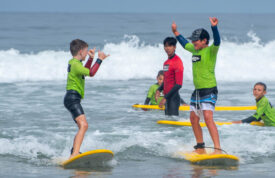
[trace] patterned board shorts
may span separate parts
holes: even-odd
[[[214,88],[196,89],[192,94],[190,104],[190,110],[193,111],[198,112],[196,111],[209,110],[213,111],[215,110],[215,106],[217,99],[218,92],[217,87],[212,87]]]

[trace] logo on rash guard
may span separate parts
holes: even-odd
[[[192,58],[192,62],[196,62],[201,61],[201,56],[199,55],[193,55]]]
[[[164,65],[163,69],[164,71],[168,71],[169,69],[169,64],[165,64],[167,65]]]

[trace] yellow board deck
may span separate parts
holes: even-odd
[[[60,164],[66,169],[81,168],[89,168],[102,166],[105,162],[110,161],[113,157],[114,155],[112,151],[104,149],[100,149],[96,150],[93,150],[82,153]]]
[[[192,126],[190,121],[176,121],[164,120],[160,120],[156,122],[159,124],[173,125],[178,126]],[[254,121],[250,123],[250,125],[259,126],[264,126],[264,123],[259,121]],[[234,123],[230,122],[220,122],[218,121],[214,123],[217,123],[215,124],[220,126],[225,125],[231,125]],[[206,124],[204,122],[200,122],[200,126],[202,127],[206,127]]]
[[[202,154],[199,154],[195,152],[178,152],[177,155],[188,161],[189,161],[194,164],[207,165],[229,165],[233,166],[234,165],[238,165],[239,162],[239,158],[238,157],[234,155],[224,154],[225,153],[217,154],[212,154],[213,150],[206,149],[206,153]]]
[[[256,106],[216,106],[215,109],[217,111],[237,111],[252,110],[256,110]],[[151,109],[163,110],[166,108],[161,108],[157,105],[142,105],[136,104],[131,106],[134,108]],[[181,111],[188,111],[190,110],[190,106],[180,106],[179,109]]]

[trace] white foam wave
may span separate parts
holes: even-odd
[[[222,41],[217,60],[216,71],[217,80],[222,81],[258,81],[262,80],[267,81],[274,81],[275,59],[274,61],[275,52],[274,47],[275,41],[271,41],[263,45],[260,39],[252,31],[247,34],[251,39],[250,42],[238,44],[234,42]],[[125,36],[124,40],[118,44],[112,43],[106,43],[102,50],[111,55],[102,65],[94,79],[107,80],[126,80],[130,79],[155,78],[157,71],[162,69],[162,65],[167,57],[163,49],[163,44],[151,45],[147,45],[141,42],[137,36]],[[44,51],[37,53],[23,54],[19,51],[14,49],[4,51],[0,51],[0,82],[31,81],[41,81],[66,80],[67,61],[71,58],[69,51]],[[182,59],[185,67],[184,76],[184,80],[192,80],[192,73],[191,54],[186,51],[179,45],[177,47],[177,53]]]
[[[163,157],[181,158],[174,154],[180,151],[191,151],[195,141],[191,128],[185,128],[189,130],[185,130],[182,128],[174,128],[168,127],[164,130],[146,131],[136,126],[134,127],[127,127],[123,128],[119,127],[115,128],[112,132],[102,132],[98,130],[88,132],[81,147],[81,151],[85,151],[93,149],[108,149],[113,151],[120,158],[128,157],[127,149],[135,147],[135,151],[144,151],[143,149],[149,150],[143,154],[148,153]],[[13,139],[3,138],[0,139],[0,144],[5,146],[0,148],[0,155],[14,155],[14,156],[29,160],[36,164],[49,165],[56,164],[67,159],[68,158],[73,138],[73,133],[68,136],[54,134],[54,136],[45,138],[34,136],[21,136]],[[233,154],[241,158],[241,163],[248,163],[254,161],[263,155],[269,156],[274,154],[273,149],[275,145],[273,141],[274,133],[274,129],[265,127],[252,127],[248,125],[236,125],[232,126],[222,126],[218,127],[220,133],[222,146],[229,154]],[[203,132],[206,144],[213,147],[211,138],[206,128],[204,128]],[[114,161],[109,164],[115,166],[117,163],[116,157]],[[138,153],[132,153],[131,157],[135,157],[139,154]],[[39,157],[44,154],[44,159]],[[249,134],[255,132],[260,134]],[[239,138],[235,136],[239,134]]]

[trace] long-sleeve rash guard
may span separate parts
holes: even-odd
[[[193,81],[196,89],[208,88],[212,88],[216,86],[217,85],[215,75],[215,68],[217,55],[220,43],[220,38],[217,26],[212,27],[213,35],[214,39],[214,43],[211,45],[206,47],[199,50],[196,50],[193,44],[188,42],[182,35],[180,35],[176,37],[179,42],[185,49],[193,54],[192,59],[192,61]]]
[[[165,61],[163,66],[164,74],[164,81],[162,86],[160,86],[158,90],[162,91],[163,89],[164,96],[167,100],[168,99],[176,92],[181,88],[183,80],[183,73],[184,69],[183,64],[180,58],[176,55],[174,55],[166,61]]]
[[[84,98],[85,77],[86,76],[94,76],[98,69],[102,61],[102,60],[98,59],[91,69],[90,67],[92,63],[93,59],[90,58],[84,66],[83,65],[81,61],[76,59],[71,59],[69,62],[68,67],[67,71],[68,69],[67,85],[66,90],[74,90],[78,92],[81,96],[81,98]]]

